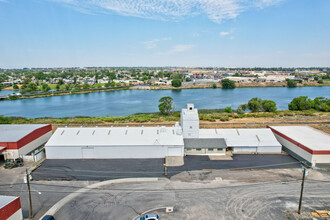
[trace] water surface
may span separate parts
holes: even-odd
[[[61,117],[84,116],[123,116],[137,113],[158,112],[158,100],[164,96],[170,96],[174,98],[176,109],[179,110],[188,103],[194,103],[197,108],[202,109],[214,109],[223,108],[230,106],[235,110],[239,104],[247,103],[250,98],[257,97],[274,100],[277,104],[278,109],[288,109],[288,104],[294,97],[303,96],[308,96],[312,98],[321,96],[329,98],[330,92],[330,87],[326,86],[322,87],[303,87],[293,88],[279,87],[257,88],[239,88],[227,90],[218,88],[216,89],[194,89],[172,90],[122,90],[70,95],[27,99],[0,101],[0,115],[9,116],[20,116],[29,118],[44,117]]]

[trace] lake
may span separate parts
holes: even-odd
[[[7,116],[20,116],[29,118],[46,117],[58,117],[89,116],[123,116],[138,113],[158,112],[158,100],[164,96],[170,96],[174,98],[174,102],[177,110],[185,107],[187,103],[193,103],[199,109],[216,109],[223,108],[230,106],[235,110],[239,104],[247,103],[250,98],[257,97],[274,100],[277,104],[278,109],[283,110],[288,109],[288,104],[294,97],[305,96],[312,98],[323,96],[329,98],[330,90],[328,85],[323,87],[303,87],[293,88],[279,87],[257,88],[239,88],[227,90],[218,88],[216,89],[194,89],[172,90],[122,90],[70,95],[28,99],[0,101],[0,115]],[[0,95],[7,93],[11,93],[14,91],[1,91]]]

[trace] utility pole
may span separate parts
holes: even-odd
[[[29,199],[30,211],[29,215],[31,220],[33,217],[32,203],[31,194],[30,186],[29,177],[28,171],[26,168],[26,176],[28,189],[29,195]]]
[[[304,184],[306,172],[306,167],[304,164],[303,174],[301,186],[300,199],[299,199],[298,214],[302,213],[301,212],[301,207],[303,194]]]

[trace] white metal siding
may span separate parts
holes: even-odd
[[[287,140],[283,138],[276,134],[275,135],[275,136],[277,139],[282,145],[290,150],[299,156],[303,158],[307,161],[311,163],[313,162],[312,159],[312,154],[309,153],[299,147]]]
[[[255,147],[234,147],[233,150],[233,152],[257,152],[257,148]]]
[[[183,153],[184,149],[181,147],[168,147],[167,157],[168,156],[183,156],[184,152]]]
[[[60,146],[56,147],[50,146],[46,146],[46,155],[47,159],[80,159],[87,158],[104,159],[127,158],[164,158],[167,156],[183,156],[183,146],[93,146],[89,146],[90,149],[93,147],[93,153],[92,150],[86,151],[86,147],[78,146]]]
[[[321,155],[313,155],[312,158],[314,159],[312,159],[314,163],[329,163],[330,165],[330,155],[328,154],[325,154]]]
[[[268,146],[266,147],[259,147],[257,148],[257,152],[264,153],[281,153],[282,149],[282,147],[280,146]]]

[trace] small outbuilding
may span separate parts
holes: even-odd
[[[3,159],[15,159],[21,157],[27,160],[37,161],[42,158],[44,154],[42,150],[45,143],[48,141],[52,134],[52,129],[51,125],[45,124],[4,124],[0,126],[0,155],[2,155]]]
[[[272,131],[268,128],[262,128],[258,129],[199,129],[199,138],[202,140],[213,139],[217,138],[220,145],[218,151],[218,153],[222,146],[222,149],[232,150],[234,154],[235,153],[281,153],[282,147],[280,143],[276,139]],[[208,149],[211,151],[210,153],[214,152],[218,149]]]
[[[269,126],[275,135],[277,139],[282,145],[284,149],[292,156],[299,160],[304,161],[313,166],[320,164],[330,164],[330,135],[314,128],[307,126]]]
[[[172,127],[105,127],[101,128],[97,127],[91,128],[58,128],[45,146],[46,154],[47,159],[98,159],[131,158],[164,158],[167,156],[184,156],[184,146],[181,127],[177,125]]]

